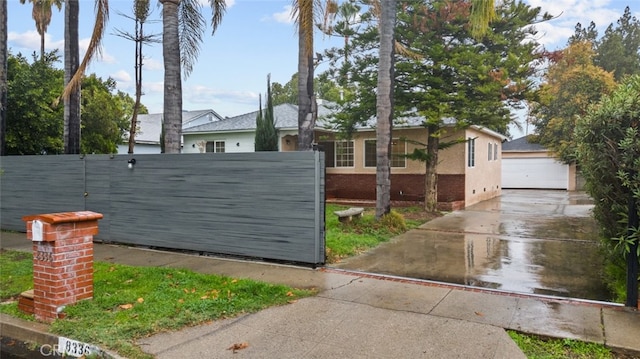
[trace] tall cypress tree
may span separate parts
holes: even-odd
[[[261,103],[261,99],[260,102],[258,114],[256,120],[255,151],[278,151],[278,147],[279,138],[277,129],[275,124],[272,95],[271,89],[270,74],[267,77],[267,106],[263,117]]]

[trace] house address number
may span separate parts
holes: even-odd
[[[100,350],[96,347],[92,345],[73,340],[68,338],[63,337],[59,337],[58,344],[58,351],[65,355],[76,357],[88,356],[94,353],[98,353]]]

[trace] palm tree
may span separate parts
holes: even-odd
[[[8,45],[7,25],[8,21],[7,10],[7,1],[2,1],[0,4],[0,78],[0,156],[6,155],[5,135],[6,131],[6,119],[7,97],[7,85]]]
[[[64,78],[66,87],[71,83],[72,76],[78,72],[79,64],[79,37],[78,33],[79,21],[79,0],[67,0],[65,5],[64,62],[64,68],[65,74]],[[81,87],[76,85],[73,89],[69,89],[69,94],[65,96],[64,107],[64,154],[80,154],[80,148],[81,123],[80,114],[80,97]]]
[[[32,17],[35,22],[36,28],[41,38],[40,55],[41,60],[44,60],[45,46],[45,35],[52,18],[52,7],[55,6],[58,10],[62,10],[62,0],[28,0],[28,1],[32,3]],[[20,4],[25,4],[27,0],[20,0]]]
[[[336,12],[338,8],[337,4],[335,0],[326,0],[323,8],[321,0],[293,0],[292,15],[298,27],[298,40],[299,44],[298,63],[298,150],[305,151],[312,150],[312,145],[314,141],[314,129],[317,116],[317,106],[314,91],[314,84],[313,33],[316,16],[324,9],[325,13],[325,24],[329,19],[329,15]]]
[[[200,12],[200,5],[198,0],[159,0],[162,5],[163,37],[164,85],[164,116],[163,123],[164,137],[163,142],[166,153],[179,153],[181,148],[182,120],[182,88],[181,69],[187,77],[191,71],[199,53],[199,49],[206,24]],[[221,22],[226,6],[225,0],[209,0],[212,11],[212,20],[213,34]]]
[[[394,60],[394,30],[396,15],[396,0],[383,0],[373,2],[373,6],[379,7],[380,21],[380,40],[378,78],[376,105],[377,109],[376,170],[376,218],[380,218],[389,213],[391,208],[390,195],[391,182],[390,177],[390,160],[393,116]],[[495,17],[494,0],[472,0],[472,9],[470,21],[474,37],[480,37],[487,31],[488,23]]]
[[[313,61],[313,43],[314,13],[321,5],[319,0],[298,0],[293,2],[293,15],[296,20],[298,28],[298,40],[299,44],[298,63],[298,150],[305,151],[312,150],[312,146],[314,138],[314,130],[317,113],[314,108],[316,104],[313,89],[314,66]]]
[[[61,97],[64,101],[64,154],[80,154],[80,146],[81,125],[80,116],[80,94],[82,78],[87,67],[93,58],[99,51],[109,13],[108,0],[96,0],[95,6],[96,14],[92,36],[83,60],[79,63],[79,38],[78,34],[79,22],[79,0],[65,0],[65,41],[64,54],[65,88]]]

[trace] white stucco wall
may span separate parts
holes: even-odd
[[[160,154],[161,150],[160,145],[136,144],[134,147],[134,154]],[[128,154],[128,144],[118,145],[118,154]]]
[[[254,132],[235,132],[233,133],[200,134],[184,134],[183,153],[200,153],[204,152],[204,148],[202,148],[198,144],[202,142],[215,141],[225,141],[225,153],[254,152],[255,148],[255,136]]]

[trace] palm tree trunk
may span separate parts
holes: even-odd
[[[298,72],[298,150],[303,151],[308,151],[312,150],[314,139],[314,131],[316,116],[316,108],[314,92],[313,36],[313,0],[297,0],[300,2],[299,7],[299,49]]]
[[[391,209],[390,194],[391,189],[390,168],[390,158],[392,134],[393,113],[394,65],[394,30],[396,15],[396,0],[383,0],[381,4],[380,35],[380,42],[378,76],[378,80],[376,104],[377,108],[376,171],[376,218],[380,219],[384,215],[389,213]]]
[[[181,147],[182,125],[182,104],[181,71],[180,45],[179,30],[179,8],[180,0],[159,0],[163,6],[162,12],[163,32],[164,85],[164,117],[163,121],[164,137],[164,151],[167,153],[180,153]]]
[[[65,86],[69,83],[79,67],[79,39],[78,35],[79,17],[79,0],[69,0],[65,2],[65,26],[64,69],[65,73],[64,78],[65,82]],[[64,101],[64,154],[80,154],[81,121],[80,116],[80,97],[81,89],[78,85]]]
[[[0,156],[6,156],[6,120],[7,98],[7,83],[8,79],[7,77],[8,55],[8,28],[7,1],[1,1],[0,4],[0,79]]]
[[[45,35],[44,33],[40,35],[40,57],[41,61],[44,61],[45,49]]]

